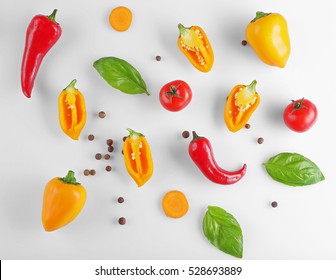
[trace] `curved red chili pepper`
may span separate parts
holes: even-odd
[[[207,138],[198,136],[194,130],[193,133],[193,138],[189,145],[189,154],[193,161],[207,178],[213,182],[224,185],[233,184],[237,182],[245,175],[247,167],[245,163],[240,170],[231,172],[225,170],[218,166],[215,160],[210,142]]]
[[[35,79],[41,63],[43,59],[46,54],[57,41],[61,37],[62,30],[59,24],[55,20],[55,16],[57,11],[56,8],[50,16],[38,15],[34,16],[29,25],[27,29],[26,36],[25,47],[22,61],[21,70],[21,84],[22,90],[25,96],[29,98],[31,97],[31,93],[33,88]]]

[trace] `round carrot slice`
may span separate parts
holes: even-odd
[[[189,209],[189,205],[186,197],[182,192],[175,190],[167,192],[163,198],[162,202],[162,206],[166,216],[173,218],[179,218],[185,215]]]
[[[123,6],[119,6],[111,11],[109,18],[109,22],[112,27],[116,30],[121,32],[125,31],[130,27],[132,20],[132,13],[128,8]]]

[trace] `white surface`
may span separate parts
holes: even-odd
[[[218,205],[234,215],[242,227],[244,238],[244,259],[336,259],[335,157],[333,132],[336,100],[334,90],[335,70],[334,2],[325,0],[317,2],[307,1],[239,1],[218,0],[208,1],[144,1],[5,1],[1,0],[0,21],[0,71],[1,75],[0,94],[1,143],[0,148],[0,259],[234,259],[211,245],[202,234],[202,220],[208,205]],[[283,14],[288,22],[292,48],[291,55],[285,70],[264,65],[248,46],[241,46],[246,26],[258,10]],[[45,185],[52,177],[64,176],[68,169],[74,170],[87,191],[87,202],[81,214],[70,225],[52,233],[46,233],[41,224],[41,205]],[[30,101],[22,95],[20,85],[20,68],[26,28],[34,14],[50,14],[54,8],[58,8],[57,21],[62,25],[63,33],[59,41],[43,60]],[[288,187],[271,180],[261,164],[275,154],[286,151],[301,153],[315,162],[325,175],[326,180],[316,185],[300,188]],[[180,137],[183,130],[194,130],[211,140],[217,162],[225,169],[236,170],[245,162],[248,167],[246,177],[233,186],[222,186],[211,183],[201,174],[189,157],[187,150],[189,141]],[[253,79],[257,80],[262,103],[250,119],[251,129],[232,133],[227,130],[223,118],[225,100],[232,87],[238,83],[249,84]],[[151,146],[155,168],[153,178],[139,190],[125,170],[121,150],[127,126],[145,134]],[[98,74],[92,66],[93,62],[103,56],[114,56],[125,59],[137,68],[146,82],[151,96],[139,95],[126,95],[110,87]],[[88,119],[79,141],[73,141],[61,131],[58,120],[57,98],[61,90],[74,78],[86,99]],[[195,69],[177,48],[178,22],[187,26],[199,25],[206,31],[215,52],[215,64],[210,73],[204,74]],[[286,128],[282,120],[282,111],[290,100],[302,97],[308,98],[316,104],[319,110],[319,119],[311,130],[303,134],[297,134]],[[162,85],[174,79],[182,79],[189,83],[193,91],[193,99],[187,108],[177,113],[168,112],[159,104],[158,93]],[[166,218],[161,208],[161,200],[165,192],[173,189],[183,190],[189,200],[190,210],[184,218],[175,220]],[[107,19],[111,10],[118,5],[125,5],[133,11],[133,21],[130,29],[123,33],[116,32],[109,25]],[[110,161],[113,171],[109,173],[104,170],[107,160],[96,161],[94,156],[96,152],[105,153],[107,138],[115,139],[115,151]],[[86,168],[98,170],[96,176],[84,177],[81,172]],[[121,227],[117,222],[120,216],[127,217],[127,224]],[[105,119],[99,119],[96,114],[103,109],[108,115]],[[90,132],[97,136],[92,143],[86,139]],[[119,205],[115,200],[120,196],[125,197],[125,203]],[[280,204],[275,210],[269,206],[274,199]],[[256,139],[261,136],[266,140],[262,145],[257,144]],[[155,55],[163,56],[160,62],[155,61]]]

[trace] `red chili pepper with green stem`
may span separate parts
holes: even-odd
[[[225,170],[220,167],[215,160],[213,153],[212,147],[210,142],[207,138],[198,136],[194,130],[193,133],[193,138],[189,145],[189,154],[193,161],[207,178],[213,182],[219,184],[226,185],[233,184],[237,182],[245,175],[247,167],[245,163],[240,170],[231,172]]]
[[[57,10],[56,8],[50,16],[38,15],[34,16],[27,28],[25,45],[21,68],[21,85],[23,93],[26,97],[30,98],[36,76],[42,61],[44,57],[52,47],[58,40],[62,34],[62,30],[59,24],[55,20]]]

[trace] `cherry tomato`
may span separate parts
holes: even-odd
[[[316,106],[312,102],[307,99],[303,98],[295,101],[293,99],[291,103],[285,108],[283,116],[285,124],[294,131],[298,132],[302,132],[306,131],[312,127],[316,121],[318,114]]]
[[[192,91],[189,85],[185,82],[181,80],[175,80],[164,85],[161,89],[159,94],[159,98],[161,103],[164,108],[170,111],[179,111],[186,107],[190,102],[192,98]]]

